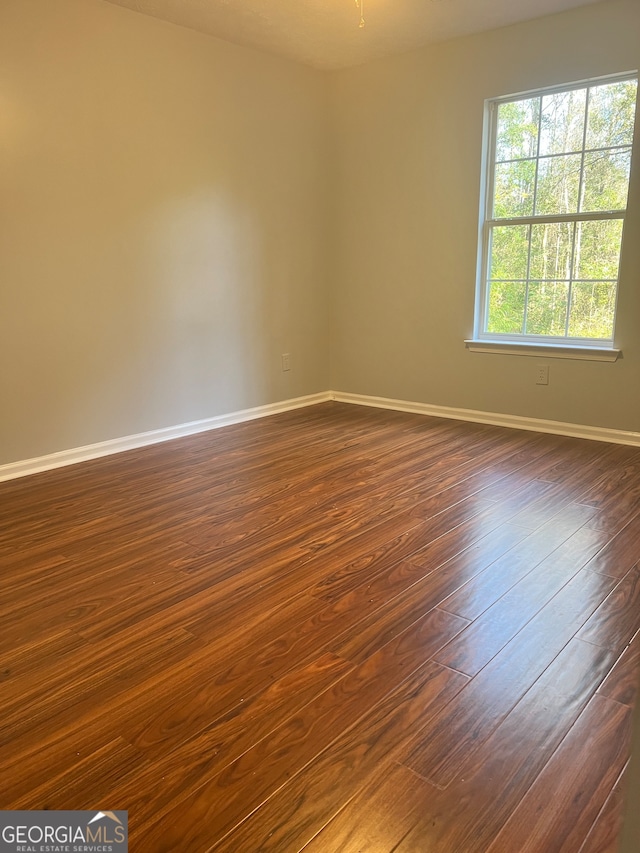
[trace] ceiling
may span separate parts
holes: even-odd
[[[600,0],[364,0],[365,28],[358,28],[359,13],[354,0],[106,0],[114,4],[218,37],[231,42],[264,50],[321,69],[335,69],[363,63],[372,59],[460,36],[491,29],[593,3]]]

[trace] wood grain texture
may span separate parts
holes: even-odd
[[[486,853],[508,850],[527,852],[543,850],[553,853],[576,850],[590,830],[624,767],[628,754],[631,731],[631,713],[629,709],[603,697],[595,695],[563,743],[514,811],[509,820]]]
[[[466,618],[475,619],[525,577],[579,530],[592,516],[592,510],[571,504],[549,521],[533,532],[516,547],[492,564],[488,572],[482,577],[472,579],[444,601],[441,607]]]
[[[477,674],[577,573],[594,552],[599,550],[606,538],[602,532],[581,528],[510,589],[494,604],[487,609],[466,629],[437,654],[436,661],[470,675]]]
[[[635,565],[616,586],[613,591],[588,621],[580,632],[580,638],[593,643],[622,651],[640,628],[640,565]]]
[[[452,850],[463,850],[467,853],[484,853],[568,733],[611,667],[615,654],[573,638],[468,762],[459,778],[445,789],[427,788],[420,818],[398,847],[404,853],[428,850],[432,853],[448,853]]]
[[[618,843],[624,816],[625,785],[624,781],[627,771],[624,771],[608,797],[584,843],[580,848],[579,853],[617,853],[619,847]]]
[[[640,631],[625,649],[611,672],[597,693],[631,707],[635,707],[640,681]]]
[[[536,681],[606,596],[615,581],[593,573],[581,572],[570,581],[480,672],[460,695],[437,719],[434,726],[419,736],[403,760],[407,766],[437,786],[447,786],[459,775],[478,749],[525,693]]]
[[[393,851],[407,837],[424,813],[425,805],[436,792],[429,784],[400,764],[385,765],[376,773],[371,774],[370,780],[324,827],[303,849],[305,853],[325,853],[329,851],[340,851],[344,853],[358,853],[369,850]]]
[[[380,853],[613,853],[623,795],[618,776],[628,754],[626,723],[637,700],[640,454],[637,449],[334,403],[328,403],[0,484],[0,808],[127,808],[134,850],[236,853],[353,853],[364,850]]]
[[[239,701],[234,708],[214,721],[208,727],[173,750],[166,750],[153,760],[148,759],[148,755],[162,738],[156,734],[154,725],[150,725],[150,732],[140,736],[139,764],[115,778],[103,782],[104,796],[111,802],[125,803],[135,819],[136,826],[158,820],[180,800],[185,798],[202,784],[202,779],[213,775],[238,758],[282,723],[302,709],[351,669],[350,665],[327,653],[309,664],[293,670],[274,682],[261,694]],[[56,803],[54,807],[63,808],[64,797],[60,792],[60,776],[54,774],[37,790],[30,793],[28,801],[34,809],[42,802]],[[150,799],[147,792],[154,789],[154,797]],[[247,718],[251,719],[251,727],[247,726]]]
[[[462,627],[460,619],[443,621],[442,616],[435,611],[406,633],[392,641],[353,670],[224,769],[221,773],[203,784],[185,806],[179,803],[167,816],[167,822],[153,831],[149,829],[144,833],[145,844],[153,843],[155,850],[175,850],[181,842],[189,846],[197,840],[199,818],[213,836],[223,837],[250,812],[262,804],[287,781],[293,779],[304,767],[375,706],[384,703],[386,692],[403,683],[427,656],[444,642],[444,638]],[[348,739],[349,749],[353,748],[356,738],[353,732]],[[400,703],[397,697],[391,704],[395,714]],[[424,702],[420,701],[420,713],[424,712]],[[450,673],[457,680],[461,678],[458,674]]]
[[[362,786],[367,779],[386,765],[395,751],[423,721],[429,719],[436,706],[447,703],[467,682],[463,676],[429,663],[408,677],[401,685],[358,721],[357,727],[346,730],[283,789],[267,801],[252,821],[246,821],[214,848],[221,851],[259,850],[278,851],[284,849],[298,849],[332,817],[344,802],[348,801]]]
[[[635,518],[614,536],[590,561],[587,565],[588,569],[622,579],[632,567],[640,561],[640,519]]]

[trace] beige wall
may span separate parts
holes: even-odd
[[[549,387],[535,386],[535,367],[545,359],[469,353],[462,342],[472,331],[483,105],[484,98],[639,67],[640,3],[617,0],[327,75],[134,13],[100,0],[1,0],[0,17],[0,464],[330,389],[636,431],[640,430],[640,156],[635,157],[620,297],[618,333],[625,357],[616,364],[552,361]],[[280,353],[291,352],[293,371],[281,373]]]
[[[476,265],[483,103],[488,98],[600,75],[637,69],[640,65],[640,4],[635,0],[617,0],[424,49],[331,75],[337,154],[335,213],[337,223],[336,274],[333,285],[332,374],[333,389],[427,403],[637,431],[640,427],[640,145],[636,144],[618,311],[618,339],[625,357],[614,365],[467,352],[462,341],[472,334]],[[550,363],[550,386],[535,386],[536,364]]]
[[[95,0],[1,0],[0,11],[0,464],[329,389],[326,279],[326,86],[324,76],[307,68],[238,47]],[[291,352],[293,370],[283,374],[279,355]]]

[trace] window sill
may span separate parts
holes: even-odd
[[[507,342],[470,339],[465,341],[466,347],[473,352],[496,353],[526,356],[530,356],[610,362],[615,362],[622,354],[621,350],[610,347],[599,347],[534,343],[526,342],[520,343],[511,341]]]

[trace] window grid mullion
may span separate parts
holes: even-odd
[[[532,229],[532,225],[529,224],[528,229],[528,239],[527,260],[525,286],[525,300],[523,320],[523,334],[526,334],[527,324],[529,289],[531,258]]]
[[[539,165],[541,136],[542,114],[542,95],[538,99],[538,123],[536,147],[534,188],[533,197],[532,216],[534,216],[536,212],[538,185]]]
[[[585,102],[585,108],[583,134],[582,149],[578,197],[578,213],[582,210],[583,203],[584,183],[585,152],[586,146],[587,130],[589,110],[589,103],[591,95],[591,87],[588,87]]]
[[[619,153],[623,153],[632,149],[632,144],[626,144],[622,145],[616,145],[568,151],[542,155],[540,159],[550,159],[576,155],[584,153],[586,154],[614,152]],[[496,165],[502,165],[527,161],[537,159],[534,157],[522,157],[505,160],[496,160]]]
[[[578,213],[583,209],[585,156],[589,113],[589,106],[592,88],[593,87],[589,86],[586,93],[582,141],[582,148],[577,207]],[[570,265],[570,277],[567,295],[567,306],[565,322],[565,336],[568,337],[571,317],[573,284],[575,279],[576,243],[578,236],[578,220],[574,220],[572,232],[572,247]]]
[[[567,283],[571,281],[575,283],[616,283],[619,279],[599,277],[597,278],[574,278],[570,279],[566,278],[537,278],[534,280],[543,283]],[[503,279],[497,278],[488,280],[500,283],[516,283],[524,281],[524,279]]]
[[[579,222],[598,221],[619,219],[623,220],[626,213],[626,208],[613,211],[593,211],[581,213],[557,214],[543,214],[535,216],[493,219],[488,219],[488,224],[493,227],[498,226],[504,226],[554,223],[571,222],[577,221]]]
[[[535,169],[534,187],[532,209],[532,216],[535,216],[536,211],[539,173],[539,165],[541,138],[542,116],[542,94],[538,99],[538,121],[536,145]],[[532,223],[528,224],[528,242],[527,259],[524,308],[522,333],[527,334],[528,313],[530,285],[531,251],[532,237]]]
[[[570,276],[567,295],[567,308],[565,322],[565,337],[569,337],[569,328],[571,308],[572,293],[572,289],[574,278],[574,268],[576,245],[577,222],[573,223],[572,245],[572,249],[570,263]]]

